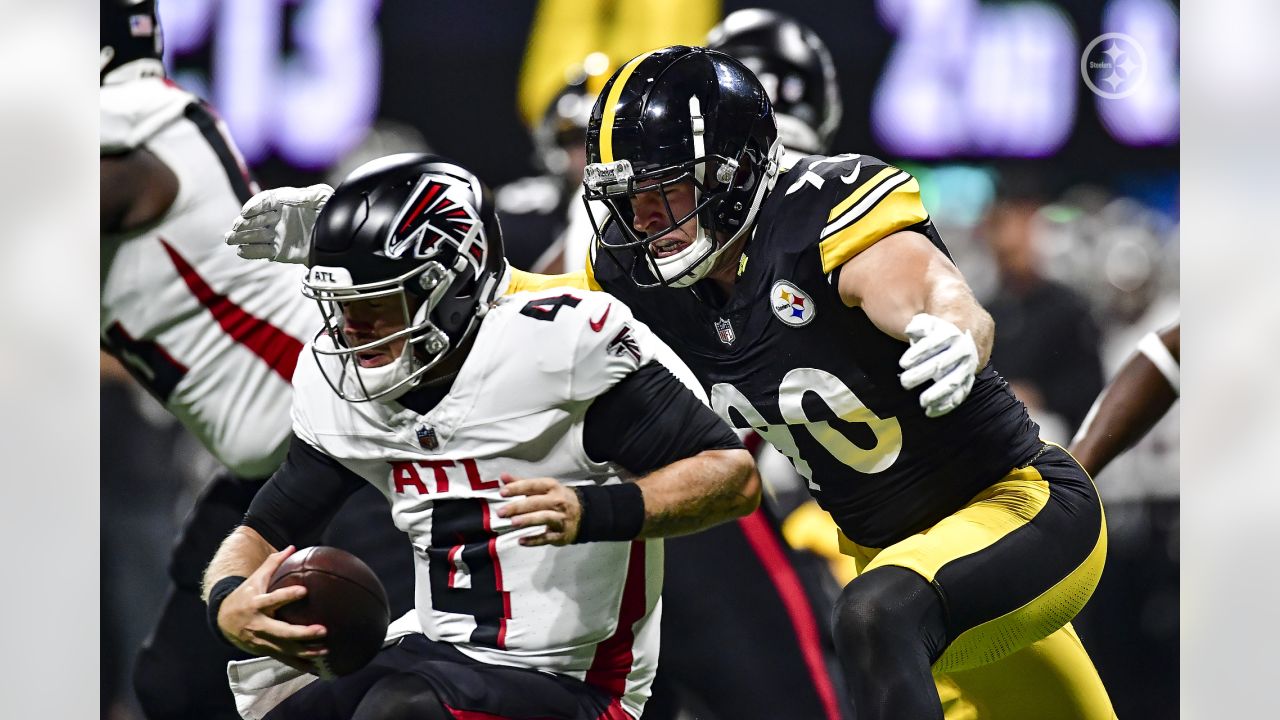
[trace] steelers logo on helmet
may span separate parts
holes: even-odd
[[[468,200],[472,192],[470,185],[461,179],[440,175],[423,177],[412,195],[412,200],[405,205],[393,226],[394,230],[387,236],[384,251],[388,258],[426,259],[436,255],[441,240],[449,239],[477,264],[483,257],[483,246],[476,240],[481,228],[480,219]]]
[[[809,324],[816,316],[816,309],[811,296],[786,280],[778,280],[772,287],[770,294],[770,302],[774,313],[783,323],[793,327],[799,327]]]

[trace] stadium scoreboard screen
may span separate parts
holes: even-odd
[[[1178,8],[1168,0],[1082,0],[987,2],[979,0],[878,0],[862,3],[795,1],[781,9],[820,29],[837,62],[846,113],[836,147],[925,161],[1056,157],[1084,178],[1124,169],[1176,170],[1179,129]],[[215,103],[250,164],[274,163],[302,171],[318,171],[331,165],[358,144],[379,117],[389,117],[419,128],[432,145],[468,159],[497,184],[531,171],[529,140],[514,108],[520,63],[537,4],[424,6],[410,0],[188,0],[160,4],[166,32],[166,59],[177,81]],[[723,11],[771,4],[723,2]]]

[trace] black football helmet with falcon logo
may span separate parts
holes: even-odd
[[[471,171],[442,157],[420,154],[398,154],[371,161],[352,172],[328,200],[315,224],[310,260],[311,270],[304,282],[304,294],[320,304],[326,327],[312,347],[320,366],[334,391],[349,401],[358,402],[382,398],[393,399],[416,386],[423,375],[466,342],[497,295],[506,272],[501,233],[489,189]],[[344,303],[386,298],[399,303],[404,315],[404,330],[352,348],[342,334]],[[405,348],[391,365],[362,368],[355,355],[391,344],[406,337]]]
[[[688,286],[707,275],[724,249],[749,230],[765,196],[776,180],[780,150],[772,106],[759,80],[739,61],[721,52],[688,46],[672,46],[640,55],[620,67],[603,88],[591,114],[587,134],[589,164],[584,175],[585,199],[606,203],[613,221],[606,223],[597,210],[592,213],[598,247],[623,265],[632,281],[641,287]],[[675,217],[668,205],[668,226],[645,234],[634,229],[631,201],[639,192],[659,191],[690,180],[694,184],[695,207],[686,217]],[[676,253],[658,259],[648,245],[696,216],[698,225],[693,243]]]

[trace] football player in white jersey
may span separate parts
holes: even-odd
[[[211,637],[205,625],[199,587],[201,573],[219,543],[241,519],[255,491],[284,458],[290,434],[291,379],[303,345],[320,329],[313,307],[299,292],[303,268],[243,261],[223,245],[220,235],[256,188],[218,118],[204,102],[165,79],[154,2],[108,1],[101,7],[101,226],[102,278],[100,322],[102,344],[229,470],[200,497],[176,546],[169,571],[174,583],[155,631],[139,655],[133,681],[143,709],[151,720],[238,717],[222,671],[232,652]],[[379,573],[397,605],[408,607],[413,602],[409,551],[389,522],[344,534],[355,541],[333,540],[367,558]],[[362,516],[385,517],[384,500],[375,493],[362,493],[338,521],[357,524]]]
[[[1151,332],[1142,338],[1135,353],[1126,361],[1096,400],[1072,441],[1069,451],[1092,476],[1096,476],[1114,459],[1137,443],[1168,411],[1180,395],[1180,321],[1157,332]]]
[[[374,161],[358,169],[339,186],[317,217],[305,292],[316,301],[327,328],[305,352],[294,379],[294,434],[286,461],[253,501],[244,523],[223,543],[204,578],[211,621],[237,647],[269,658],[231,666],[230,678],[247,719],[529,717],[581,720],[640,718],[657,667],[663,536],[692,532],[752,512],[760,501],[760,484],[753,462],[734,433],[708,408],[688,368],[620,303],[607,294],[567,288],[505,294],[509,273],[489,190],[467,169],[432,155],[401,154]],[[325,674],[323,627],[290,625],[271,617],[274,609],[306,595],[302,587],[267,592],[268,579],[303,537],[351,493],[370,483],[389,499],[395,524],[412,540],[417,567],[417,608],[393,624],[387,645],[366,668],[340,678],[319,682],[302,672]]]

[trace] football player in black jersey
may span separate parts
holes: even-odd
[[[700,708],[699,716],[742,719],[787,717],[838,718],[850,713],[830,638],[829,608],[839,588],[827,565],[831,556],[849,561],[838,553],[833,524],[808,496],[803,479],[786,467],[763,476],[767,491],[760,509],[748,516],[699,533],[666,540],[662,661],[645,718],[655,720],[681,717],[671,698],[679,696],[683,705]],[[776,11],[746,8],[729,14],[707,34],[707,43],[745,62],[760,78],[774,103],[780,136],[787,147],[804,153],[823,152],[840,121],[840,105],[834,67],[825,44],[812,29]],[[581,267],[587,256],[585,241],[580,256],[568,268]],[[762,445],[758,436],[750,436],[748,448]],[[828,542],[794,542],[816,536]],[[821,556],[810,551],[816,543],[825,552]],[[587,121],[582,122],[584,151]]]
[[[949,685],[933,676],[958,678],[1028,650],[1056,653],[1068,704],[1028,701],[1026,717],[1111,718],[1114,714],[1089,659],[1068,624],[1095,588],[1107,551],[1104,515],[1091,479],[1063,449],[1043,442],[1021,403],[987,361],[995,328],[954,265],[919,199],[918,183],[909,174],[867,155],[807,156],[784,165],[771,105],[761,84],[742,64],[719,52],[676,46],[643,54],[624,64],[604,87],[588,128],[587,197],[608,204],[608,217],[597,217],[597,238],[586,280],[626,301],[698,374],[719,413],[737,427],[753,429],[789,457],[841,530],[842,549],[857,561],[860,574],[846,587],[833,613],[835,638],[859,718],[942,718]]]

